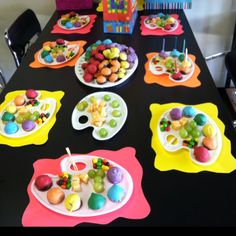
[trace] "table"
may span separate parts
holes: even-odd
[[[217,105],[219,110],[219,117],[225,124],[225,134],[231,140],[233,156],[236,156],[236,136],[228,116],[191,29],[183,11],[171,11],[171,13],[178,13],[184,27],[185,33],[179,37],[181,42],[185,37],[189,52],[197,56],[197,63],[202,70],[199,78],[202,83],[200,87],[192,89],[181,87],[168,88],[157,85],[148,85],[144,83],[144,65],[146,61],[145,53],[161,50],[162,37],[149,36],[141,37],[139,19],[136,23],[133,35],[126,35],[104,34],[102,26],[102,13],[99,14],[90,34],[82,35],[63,35],[49,34],[60,14],[55,12],[35,44],[31,48],[21,65],[16,71],[0,97],[0,103],[2,103],[6,94],[11,91],[32,88],[39,90],[42,89],[51,91],[62,90],[66,93],[62,100],[62,106],[57,116],[57,121],[49,134],[49,139],[46,144],[39,146],[31,145],[17,148],[13,148],[5,145],[0,145],[0,183],[1,189],[0,200],[1,204],[0,211],[0,226],[20,226],[22,215],[28,203],[28,197],[26,189],[33,173],[33,162],[38,159],[48,157],[57,158],[66,153],[64,148],[68,145],[73,153],[86,153],[99,149],[117,150],[127,146],[134,147],[137,151],[136,155],[143,168],[144,173],[142,183],[144,193],[151,207],[151,212],[147,218],[140,220],[133,220],[118,218],[108,226],[236,226],[236,189],[235,184],[236,176],[235,172],[228,174],[219,174],[208,172],[203,172],[196,174],[188,174],[176,171],[160,172],[154,168],[154,160],[155,154],[151,147],[151,139],[152,135],[149,125],[151,114],[149,108],[150,103],[160,103],[179,102],[192,105],[207,102],[211,102]],[[109,39],[132,46],[136,51],[139,58],[139,65],[135,73],[128,82],[117,87],[105,90],[117,93],[126,101],[129,112],[127,122],[119,133],[108,142],[100,142],[93,139],[90,130],[76,131],[71,127],[71,114],[76,103],[86,95],[99,90],[85,86],[78,81],[73,68],[68,67],[56,70],[44,68],[40,69],[33,69],[28,66],[33,59],[34,53],[41,48],[42,42],[62,37],[67,40],[87,40],[87,46],[99,39]],[[166,49],[172,49],[174,40],[173,36],[166,36]],[[92,14],[95,10],[84,10],[79,13]],[[144,12],[138,13],[146,15],[155,11]],[[93,224],[82,224],[79,226],[87,226]]]

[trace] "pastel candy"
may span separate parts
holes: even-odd
[[[97,210],[101,208],[105,205],[106,201],[106,198],[100,194],[95,193],[91,193],[91,194],[88,201],[88,207],[93,210]]]
[[[107,39],[103,41],[103,44],[111,44],[112,42],[112,40],[108,39]]]
[[[205,137],[214,137],[216,134],[216,129],[212,126],[214,125],[208,124],[207,124],[203,127],[202,131]]]
[[[14,121],[15,119],[15,117],[12,113],[6,112],[5,111],[2,117],[3,124],[4,123],[6,123],[10,121]]]
[[[194,121],[198,124],[196,125],[202,126],[206,124],[207,120],[206,116],[203,114],[198,114],[194,117]]]
[[[35,127],[36,126],[34,122],[30,120],[27,120],[23,122],[22,125],[23,130],[28,131],[26,132],[33,130]]]
[[[192,117],[196,115],[196,110],[192,107],[190,106],[186,106],[183,110],[183,116],[191,118],[189,117]]]
[[[69,29],[73,27],[73,24],[71,22],[67,22],[65,25],[66,28]]]
[[[177,108],[173,108],[170,112],[170,116],[172,120],[178,120],[182,118],[182,113],[181,109]]]
[[[44,58],[45,62],[49,63],[52,63],[53,61],[53,59],[51,55],[48,55]]]
[[[121,202],[125,195],[125,193],[124,189],[120,186],[116,184],[112,186],[108,191],[107,195],[109,199],[113,202]]]
[[[19,129],[18,125],[14,122],[9,122],[5,125],[4,130],[6,134],[12,134],[16,133]]]

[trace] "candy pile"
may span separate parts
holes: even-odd
[[[86,51],[85,56],[86,63],[82,64],[82,68],[84,71],[84,75],[83,77],[85,81],[89,83],[95,80],[99,84],[103,84],[107,82],[107,81],[111,82],[115,82],[125,77],[129,69],[131,69],[134,65],[135,61],[137,57],[133,48],[122,44],[114,43],[109,39],[107,39],[102,42],[100,40],[88,47]]]
[[[58,184],[61,188],[66,189],[70,189],[71,187],[71,181],[72,175],[68,174],[70,173],[64,172],[62,173],[61,173],[57,176],[59,176],[59,180],[57,182],[57,186]]]
[[[92,161],[94,170],[95,169],[102,169],[103,171],[107,171],[111,168],[113,167],[106,159],[98,158],[93,158]]]

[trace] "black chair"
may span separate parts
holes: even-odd
[[[17,67],[19,67],[23,57],[26,53],[30,45],[30,41],[35,35],[39,35],[41,32],[41,27],[39,22],[35,14],[31,9],[28,9],[22,13],[9,28],[5,30],[5,38],[8,46],[14,58]]]
[[[228,88],[230,87],[230,83],[231,81],[233,82],[235,89],[236,87],[236,50],[234,50],[232,51],[227,53],[225,57],[225,63],[227,71],[228,71],[226,80],[225,87]]]
[[[0,75],[1,81],[3,82],[4,88],[6,85],[6,81],[0,68]],[[0,82],[0,88],[3,88],[2,84]]]

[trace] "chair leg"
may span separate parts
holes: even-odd
[[[229,88],[230,87],[231,77],[229,72],[227,72],[226,80],[225,84],[225,88]]]

